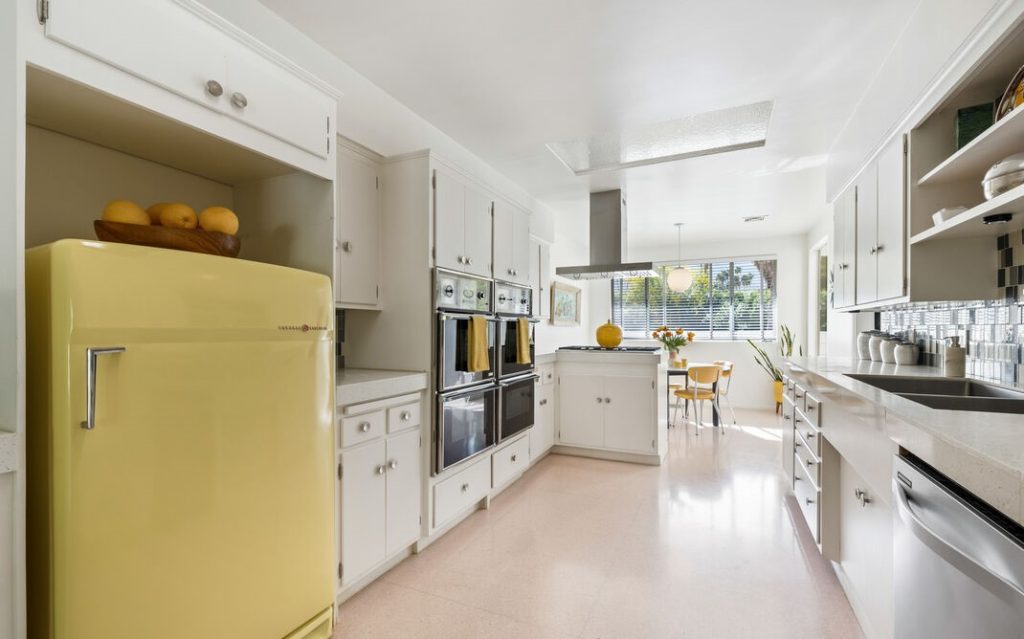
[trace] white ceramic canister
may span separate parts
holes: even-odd
[[[912,342],[905,341],[898,344],[895,348],[895,354],[896,364],[900,366],[916,366],[919,360],[920,350],[918,346]]]
[[[869,353],[871,361],[878,362],[882,362],[882,358],[880,348],[882,343],[888,336],[882,333],[878,332],[870,336],[869,343]]]
[[[872,336],[879,331],[869,330],[867,331],[863,331],[858,335],[857,342],[857,347],[860,360],[871,360],[871,355],[869,343]]]
[[[893,337],[888,337],[882,341],[879,348],[881,357],[883,363],[892,364],[896,364],[895,350],[901,341]]]
[[[965,377],[966,371],[966,349],[959,345],[959,336],[953,336],[948,338],[951,343],[944,348],[943,374],[948,377]]]

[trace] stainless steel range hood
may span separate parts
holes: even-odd
[[[657,275],[652,262],[627,262],[626,249],[627,244],[626,203],[621,190],[604,191],[590,194],[590,264],[582,266],[556,267],[556,275],[575,280],[589,280],[625,277],[648,277]]]

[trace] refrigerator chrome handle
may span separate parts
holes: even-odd
[[[1024,590],[1017,584],[1008,579],[1008,575],[998,574],[998,567],[987,567],[970,554],[942,536],[924,522],[922,518],[914,511],[908,491],[894,480],[893,484],[898,497],[897,512],[904,525],[927,547],[975,581],[1007,600],[1014,600],[1024,597]]]
[[[116,354],[121,353],[126,351],[126,347],[99,347],[93,348],[91,347],[86,349],[86,396],[86,420],[81,423],[81,427],[87,430],[91,430],[95,428],[96,424],[96,396],[97,374],[97,358],[101,355]]]

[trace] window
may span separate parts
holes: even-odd
[[[622,327],[626,338],[643,338],[662,325],[694,331],[700,340],[776,339],[776,300],[777,260],[769,259],[727,260],[686,264],[693,276],[693,283],[687,291],[680,293],[669,290],[666,283],[667,273],[675,267],[675,263],[658,265],[659,276],[646,278],[620,278],[612,280],[612,319]]]

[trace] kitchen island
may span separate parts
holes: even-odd
[[[660,465],[667,452],[667,415],[663,414],[664,404],[657,399],[666,391],[665,376],[658,373],[662,355],[656,350],[591,350],[559,349],[557,353],[559,425],[553,452],[611,460]]]

